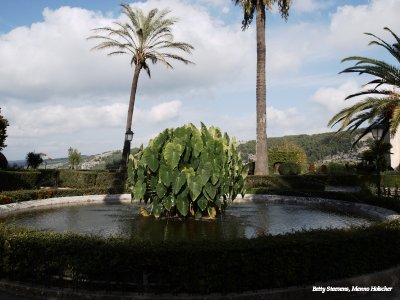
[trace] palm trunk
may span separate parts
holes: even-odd
[[[265,71],[266,57],[265,34],[265,6],[262,0],[258,0],[256,8],[256,20],[257,42],[257,68],[256,91],[256,111],[257,117],[256,140],[256,152],[255,175],[269,175],[268,164],[268,150],[267,146],[266,123],[266,78]]]
[[[126,131],[131,130],[133,113],[136,93],[141,66],[140,64],[135,65],[135,69],[132,81],[131,88],[130,98],[128,110],[126,127]],[[129,153],[130,155],[131,142],[125,139],[125,133],[124,135],[124,143],[121,162],[120,165],[120,170],[122,171],[126,170],[126,167],[128,159]]]

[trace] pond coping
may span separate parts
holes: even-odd
[[[381,220],[392,220],[399,219],[400,215],[395,211],[380,207],[362,203],[357,203],[348,201],[328,199],[320,197],[289,196],[283,195],[259,194],[246,194],[243,198],[239,195],[234,201],[234,203],[255,202],[260,202],[296,204],[320,206],[369,215]],[[28,210],[37,210],[56,207],[75,205],[82,205],[104,203],[108,203],[112,204],[119,203],[138,203],[138,200],[131,200],[131,194],[112,194],[110,195],[92,195],[78,196],[60,197],[36,200],[25,201],[21,202],[0,205],[0,218],[3,217]]]

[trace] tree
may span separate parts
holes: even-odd
[[[4,118],[1,114],[1,106],[0,109],[0,151],[4,148],[6,147],[5,143],[5,139],[7,138],[6,130],[7,132],[7,126],[9,125],[8,120]]]
[[[71,166],[72,169],[76,169],[79,164],[81,161],[81,154],[77,149],[73,149],[71,146],[68,150],[68,156],[69,162]]]
[[[30,168],[37,169],[39,165],[43,162],[43,160],[40,153],[29,152],[26,157],[26,160],[27,168]]]
[[[371,131],[372,127],[379,124],[384,126],[383,139],[388,132],[394,136],[400,124],[400,75],[400,65],[400,38],[388,28],[383,29],[389,31],[396,41],[392,45],[378,37],[370,33],[364,33],[375,38],[369,45],[377,45],[386,49],[393,57],[398,65],[392,65],[381,60],[374,59],[358,56],[354,56],[343,59],[342,62],[349,61],[356,61],[355,65],[345,69],[339,73],[355,73],[372,75],[373,79],[365,84],[368,89],[347,96],[345,100],[365,95],[370,96],[351,106],[344,109],[338,113],[329,121],[328,126],[333,126],[341,122],[339,131],[347,130],[352,132],[368,121],[369,124],[363,131],[356,141],[357,142],[364,136]]]
[[[98,50],[107,49],[111,49],[108,55],[128,54],[131,58],[130,64],[135,66],[131,87],[130,99],[129,103],[126,126],[126,132],[131,130],[133,113],[139,76],[142,69],[146,71],[149,77],[151,75],[148,61],[154,63],[161,62],[168,68],[173,68],[169,60],[177,60],[187,64],[193,63],[170,50],[182,51],[190,54],[194,47],[187,43],[179,42],[175,42],[171,27],[178,21],[174,18],[167,18],[170,10],[163,10],[153,9],[146,15],[138,8],[133,9],[127,4],[121,4],[122,9],[122,13],[128,17],[129,21],[125,23],[119,22],[114,22],[115,27],[103,27],[94,29],[94,31],[103,33],[103,35],[95,35],[88,38],[102,41],[98,45],[93,48]],[[125,171],[130,147],[130,141],[124,139],[124,144],[120,168]]]
[[[242,25],[243,30],[247,29],[252,20],[256,11],[257,50],[257,67],[256,90],[256,111],[257,117],[256,142],[256,156],[255,175],[268,175],[268,158],[267,135],[266,129],[267,125],[266,114],[266,81],[265,68],[266,56],[265,31],[266,9],[271,9],[274,4],[277,3],[282,17],[286,20],[291,2],[291,0],[233,0],[234,4],[242,7],[244,14]]]

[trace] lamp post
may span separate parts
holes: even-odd
[[[125,134],[125,140],[131,142],[133,138],[134,133],[130,130],[132,129],[128,129]]]
[[[382,138],[383,132],[383,125],[379,124],[376,125],[371,127],[371,131],[374,139],[376,142],[376,152],[377,150],[376,159],[376,165],[377,185],[377,194],[379,198],[381,194],[380,179],[380,165],[379,161],[380,155],[380,143]]]
[[[127,163],[130,152],[131,144],[132,139],[134,134],[130,128],[128,128],[125,133],[125,138],[122,156],[120,164],[120,171],[125,172],[126,170]]]

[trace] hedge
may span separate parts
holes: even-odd
[[[264,188],[270,190],[285,190],[292,189],[315,190],[324,190],[326,181],[326,177],[317,175],[305,175],[299,176],[295,175],[281,176],[251,176],[249,175],[246,180],[246,189],[259,188]]]
[[[123,185],[124,179],[124,174],[116,172],[106,171],[88,171],[66,170],[38,170],[34,171],[0,171],[0,191],[6,191],[38,188],[42,186],[55,187],[84,188],[107,188],[114,187],[117,185]]]
[[[400,263],[400,222],[382,223],[366,228],[302,232],[283,235],[215,242],[204,241],[190,242],[140,242],[132,239],[114,238],[103,239],[98,237],[27,230],[0,224],[0,245],[1,249],[0,276],[7,279],[47,283],[60,284],[55,278],[69,278],[68,282],[62,282],[63,285],[80,286],[105,289],[112,286],[109,282],[119,282],[118,288],[140,292],[197,293],[207,293],[220,292],[224,293],[302,285],[342,278],[346,278],[387,268]],[[188,261],[188,257],[196,258]]]

